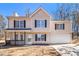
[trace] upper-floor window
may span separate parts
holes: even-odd
[[[25,28],[25,20],[18,21],[14,20],[14,28]]]
[[[55,30],[64,30],[64,24],[55,24]]]
[[[42,28],[43,28],[47,27],[47,20],[35,20],[35,27]]]

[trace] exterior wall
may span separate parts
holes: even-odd
[[[35,13],[32,17],[32,21],[31,19],[32,23],[32,31],[36,32],[40,31],[38,32],[46,32],[44,31],[49,32],[49,28],[51,19],[49,15],[48,15],[43,11],[41,9]],[[35,20],[47,20],[47,28],[35,28]]]
[[[72,33],[72,22],[67,20],[63,21],[50,21],[50,28],[51,30],[50,31],[54,33],[61,33],[59,34],[68,33]],[[55,24],[65,24],[64,28],[65,26],[65,29],[63,30],[55,30]]]
[[[71,32],[72,28],[72,22],[67,20],[65,21],[51,21],[50,27],[51,31],[50,36],[50,41],[52,44],[57,43],[69,43],[72,39],[72,30]],[[55,24],[65,24],[64,28],[65,26],[65,29],[63,30],[55,30]]]
[[[14,21],[12,20],[8,20],[8,28],[13,28],[14,26]]]
[[[49,38],[50,27],[50,23],[51,19],[50,16],[40,9],[40,10],[37,11],[31,18],[32,18],[31,23],[32,21],[32,32],[40,32],[41,33],[42,32],[48,32],[46,35],[46,41],[35,41],[35,34],[33,34],[33,38],[32,41],[33,39],[33,44],[44,44],[42,43],[47,44],[49,43],[49,40],[50,36]],[[47,27],[45,28],[35,28],[35,20],[47,20]],[[38,33],[38,34],[39,34],[39,33]]]
[[[26,20],[26,28],[32,28],[32,24],[31,20]]]
[[[26,20],[26,28],[31,28],[31,22],[30,18],[20,18],[22,17],[18,18],[20,17],[14,17],[16,18],[12,17],[7,18],[9,19],[8,22],[8,28],[14,28],[14,20]]]

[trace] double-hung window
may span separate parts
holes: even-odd
[[[65,25],[63,24],[55,24],[55,30],[64,30]]]
[[[35,37],[35,41],[46,41],[46,34],[36,34]]]
[[[14,28],[25,28],[25,20],[22,20],[18,21],[20,20],[16,21],[18,20],[14,21]]]
[[[47,20],[35,20],[35,27],[40,28],[45,28],[47,25]]]

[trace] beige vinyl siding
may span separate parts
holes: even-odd
[[[50,20],[51,20],[49,15],[48,15],[43,11],[41,9],[35,13],[32,17],[32,21],[31,19],[32,23],[32,31],[34,31],[39,32],[37,31],[41,32],[48,31],[49,33],[49,25],[50,27],[49,23],[50,25]],[[35,20],[47,20],[47,27],[45,28],[35,28]]]
[[[72,28],[72,22],[67,20],[65,21],[51,21],[50,24],[51,22],[50,26],[51,32],[60,33],[71,33],[72,31],[71,32]],[[64,30],[55,30],[55,24],[64,24]]]

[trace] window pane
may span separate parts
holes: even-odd
[[[37,41],[40,41],[41,37],[41,34],[38,34],[37,37]]]
[[[45,27],[45,20],[41,20],[43,21],[39,21],[41,22],[40,27]]]
[[[37,24],[36,22],[37,27],[40,27],[40,20],[37,20]]]
[[[37,20],[37,25],[36,23],[37,27],[44,28],[45,26],[45,20]]]
[[[56,24],[55,27],[55,29],[59,29],[64,30],[64,24]]]
[[[46,41],[45,34],[37,34],[37,41]]]
[[[43,35],[45,34],[41,35],[41,40],[44,41],[45,41],[45,35]]]
[[[20,28],[24,28],[24,21],[20,21]]]

